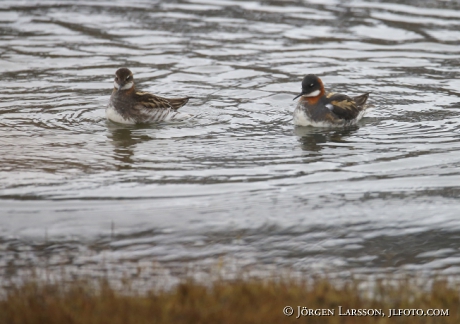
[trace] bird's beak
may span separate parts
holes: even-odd
[[[296,96],[293,100],[294,100],[303,95],[303,92],[300,93],[300,94]]]
[[[122,88],[122,87],[120,84],[117,90],[117,93],[119,93]]]

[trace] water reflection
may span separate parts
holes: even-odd
[[[320,129],[312,127],[299,126],[295,126],[294,130],[294,134],[298,137],[298,141],[302,144],[300,146],[302,150],[316,152],[322,151],[323,145],[321,144],[330,143],[341,143],[346,142],[346,139],[354,134],[360,128],[356,126],[351,127],[338,129]]]
[[[133,166],[134,162],[133,158],[134,154],[135,146],[140,143],[150,140],[150,137],[136,133],[136,130],[141,130],[143,126],[134,126],[120,125],[107,121],[107,128],[108,132],[107,137],[110,141],[113,146],[114,160],[120,163],[115,163],[117,170],[129,169]]]

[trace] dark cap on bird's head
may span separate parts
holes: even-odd
[[[315,97],[319,95],[323,92],[323,84],[320,78],[315,75],[311,74],[307,74],[309,75],[305,76],[302,82],[302,92],[293,99],[294,100],[301,96],[311,97]]]
[[[116,71],[114,81],[114,86],[118,91],[123,90],[127,90],[131,89],[134,85],[134,80],[132,72],[127,68],[121,68]]]

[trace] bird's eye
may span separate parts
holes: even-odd
[[[311,84],[308,86],[312,87],[315,85],[313,84]]]
[[[126,78],[127,82],[130,78],[130,76],[129,76]]]
[[[118,77],[115,77],[115,81],[118,81]]]

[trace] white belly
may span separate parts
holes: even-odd
[[[131,119],[126,119],[121,115],[117,112],[111,103],[110,102],[108,106],[106,109],[106,118],[110,120],[117,123],[128,124],[136,124],[134,123],[136,122]]]
[[[294,109],[293,119],[294,125],[303,126],[308,126],[312,125],[312,123],[311,119],[307,115],[304,110],[297,106],[295,110]]]
[[[344,122],[340,122],[334,123],[326,121],[315,121],[310,118],[304,110],[298,106],[297,106],[295,110],[293,115],[293,119],[294,125],[301,126],[323,127],[337,127],[346,125],[346,123]],[[354,123],[356,121],[351,121],[350,124]]]

